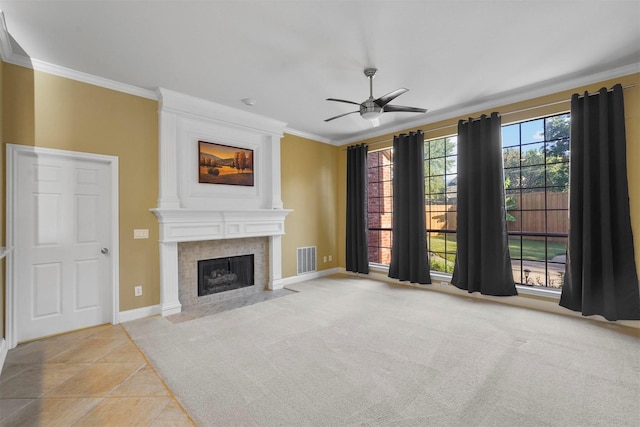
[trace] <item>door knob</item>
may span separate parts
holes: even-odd
[[[101,253],[107,255],[105,254],[109,254],[109,249],[107,248],[102,248],[101,251]]]

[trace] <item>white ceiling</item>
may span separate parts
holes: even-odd
[[[337,144],[474,111],[478,107],[489,108],[576,82],[588,83],[597,77],[640,71],[640,1],[514,0],[350,1],[346,0],[252,1],[115,1],[0,0],[0,5],[17,54],[22,49],[31,59],[150,90],[162,87],[287,122],[291,131]],[[374,81],[374,98],[403,86],[411,90],[392,103],[430,109],[426,116],[413,113],[384,113],[377,128],[355,114],[327,123],[323,120],[358,108],[351,105],[326,101],[327,96],[362,102],[368,97],[369,86],[362,70],[369,65],[380,69]],[[258,101],[253,108],[240,103],[247,96]]]

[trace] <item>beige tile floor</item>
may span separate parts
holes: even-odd
[[[9,350],[0,378],[0,426],[193,426],[192,421],[121,326],[117,325],[103,325],[18,345],[15,349]]]

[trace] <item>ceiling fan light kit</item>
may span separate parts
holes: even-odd
[[[369,100],[360,105],[360,114],[362,118],[369,120],[373,120],[379,118],[382,113],[382,108],[373,102]]]
[[[359,112],[362,118],[369,120],[376,126],[380,123],[378,120],[383,112],[403,112],[426,113],[427,109],[394,105],[388,104],[395,98],[409,90],[405,88],[401,88],[391,92],[376,99],[373,96],[373,78],[377,72],[377,68],[366,68],[364,71],[365,76],[369,78],[370,88],[370,95],[368,99],[361,103],[352,101],[334,98],[327,98],[327,100],[332,101],[353,104],[359,106],[359,111],[353,111],[335,116],[325,120],[327,122],[351,114]]]

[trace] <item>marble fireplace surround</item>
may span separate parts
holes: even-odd
[[[208,241],[184,242],[178,243],[179,277],[179,297],[183,308],[204,305],[240,296],[244,296],[264,290],[268,285],[268,237],[256,237],[254,238],[231,239]],[[232,257],[240,255],[253,255],[253,284],[234,289],[198,296],[198,261]]]
[[[266,238],[268,249],[265,255],[267,277],[266,287],[273,290],[283,288],[281,238],[285,231],[285,217],[292,211],[284,208],[281,200],[280,159],[280,140],[284,133],[285,123],[160,88],[157,95],[160,100],[159,117],[159,190],[158,207],[150,210],[157,216],[159,224],[160,278],[160,309],[163,316],[179,313],[183,307],[180,300],[179,244],[185,242],[201,242],[234,239]],[[200,140],[254,150],[254,187],[198,183],[198,144]]]

